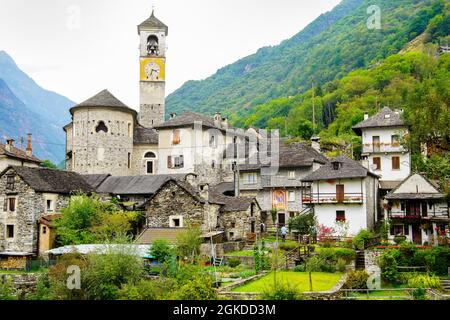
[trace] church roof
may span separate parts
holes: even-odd
[[[389,127],[397,127],[406,126],[406,125],[401,117],[400,113],[397,111],[393,111],[388,107],[384,107],[381,111],[365,120],[352,127],[355,132],[359,134],[363,128]]]
[[[186,127],[194,126],[194,122],[201,122],[203,127],[207,127],[212,128],[223,130],[223,128],[217,127],[214,122],[214,119],[205,115],[200,114],[189,111],[186,112],[169,120],[155,127],[157,129],[173,128]]]
[[[150,17],[143,22],[142,22],[138,27],[139,32],[141,29],[164,29],[166,35],[168,35],[168,26],[165,25],[165,24],[155,17],[154,12],[154,10],[153,10]]]
[[[105,89],[92,97],[81,103],[74,106],[70,109],[71,114],[73,115],[74,110],[78,108],[89,107],[102,107],[115,108],[120,109],[124,111],[131,112],[136,116],[137,112],[133,109],[129,107],[119,100],[106,89]]]
[[[134,138],[134,144],[158,144],[158,137],[159,137],[158,133],[155,129],[151,128],[146,128],[139,125],[134,130],[134,135],[133,140]]]

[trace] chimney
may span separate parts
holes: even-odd
[[[220,127],[221,125],[221,123],[222,119],[221,114],[220,112],[216,112],[214,116],[214,124],[216,127]]]
[[[316,150],[316,151],[321,152],[320,143],[320,137],[316,136],[312,136],[311,139],[311,147]]]
[[[224,117],[223,119],[222,117],[222,124],[221,122],[222,128],[227,129],[228,127],[228,117]]]
[[[14,141],[14,139],[7,139],[6,142],[7,142],[5,146],[5,148],[7,152],[11,152],[12,150],[13,145]]]
[[[31,134],[29,132],[27,135],[27,140],[26,155],[29,157],[33,156],[32,155],[31,138]]]
[[[209,184],[202,184],[204,185],[200,185],[199,188],[200,192],[200,196],[207,201],[209,201]]]
[[[170,119],[173,119],[178,115],[174,112],[170,114]]]
[[[368,112],[365,112],[364,115],[364,120],[366,120],[370,117],[369,116]]]

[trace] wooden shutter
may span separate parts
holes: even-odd
[[[393,156],[392,159],[392,169],[400,169],[400,158],[397,156]]]
[[[336,198],[338,203],[343,203],[344,201],[344,185],[336,185]]]
[[[168,168],[172,168],[172,156],[168,156],[167,159],[167,166]]]
[[[13,198],[9,198],[9,211],[11,212],[15,212],[15,206],[16,202],[15,200],[17,199]]]
[[[375,157],[374,156],[373,161],[374,166],[376,166],[375,170],[381,170],[381,158],[379,157]]]

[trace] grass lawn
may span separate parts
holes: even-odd
[[[279,281],[294,287],[301,292],[310,291],[309,282],[309,273],[305,272],[299,272],[281,271],[277,273],[277,281]],[[343,275],[342,273],[332,273],[312,272],[313,291],[324,291],[329,290],[340,280]],[[234,289],[233,292],[261,292],[272,287],[274,280],[274,275],[273,272],[259,279]]]

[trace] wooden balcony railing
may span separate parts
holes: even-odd
[[[321,193],[317,194],[311,193],[313,194],[303,195],[302,199],[303,203],[308,204],[331,203],[362,203],[364,198],[362,193],[345,193],[341,195],[334,193]]]

